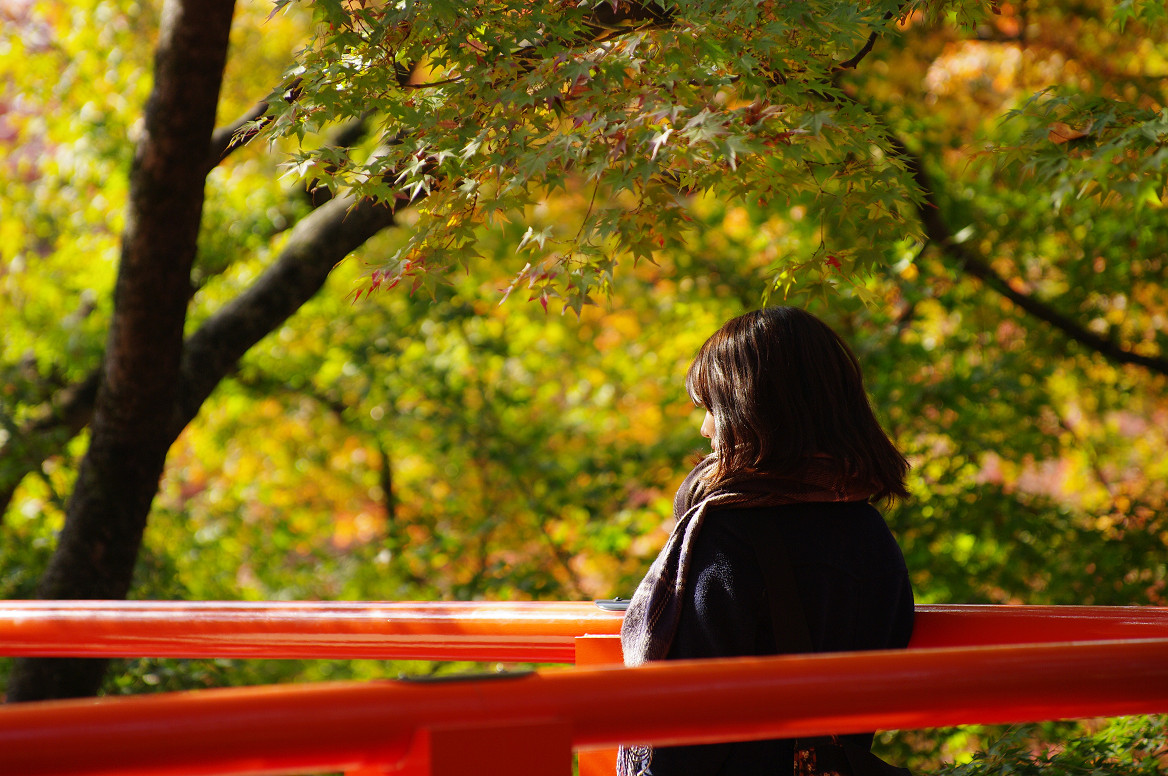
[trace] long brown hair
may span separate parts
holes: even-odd
[[[687,373],[686,386],[692,401],[712,414],[716,423],[713,441],[717,461],[711,477],[718,482],[755,472],[796,472],[812,457],[825,457],[839,463],[841,474],[873,484],[877,498],[907,497],[904,481],[909,465],[876,420],[863,386],[861,369],[855,354],[832,329],[807,311],[792,307],[770,307],[742,315],[727,322],[702,345]]]

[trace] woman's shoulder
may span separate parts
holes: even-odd
[[[749,507],[718,507],[710,510],[707,521],[713,523],[739,523],[748,525],[756,521],[772,521],[777,518],[790,520],[809,519],[853,519],[862,518],[883,520],[880,511],[870,502],[861,500],[842,502],[802,502],[780,505]]]
[[[896,543],[881,512],[868,501],[847,502],[811,502],[774,506],[741,508],[722,508],[711,510],[700,532],[709,534],[707,539],[722,545],[734,543],[744,547],[758,545],[765,546],[776,542],[799,548],[835,543],[878,545]]]

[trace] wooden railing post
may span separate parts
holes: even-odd
[[[623,663],[620,636],[614,634],[594,635],[588,634],[576,637],[575,642],[576,646],[575,663],[578,667],[583,666],[619,665]],[[587,749],[578,751],[578,776],[614,776],[615,772],[617,750],[612,748],[603,749]]]

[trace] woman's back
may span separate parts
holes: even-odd
[[[770,654],[796,650],[804,637],[781,632],[777,642],[771,597],[784,623],[792,606],[801,607],[814,651],[860,650],[905,647],[912,632],[913,599],[903,556],[879,512],[867,502],[805,503],[773,507],[711,510],[696,538],[680,621],[667,658],[674,659]],[[655,776],[717,774],[783,774],[789,772],[792,746],[787,740],[655,749],[650,772]],[[794,603],[777,582],[785,565],[792,570],[800,601]],[[870,745],[871,735],[847,738],[863,746]]]

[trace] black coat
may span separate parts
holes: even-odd
[[[759,559],[792,565],[813,648],[818,652],[903,648],[911,637],[914,602],[903,555],[879,512],[867,502],[794,504],[789,506],[711,511],[696,539],[681,618],[667,659],[777,654],[768,589]],[[791,772],[792,740],[772,740],[695,746],[655,748],[649,773],[653,776],[754,776],[788,776]],[[872,734],[840,737],[869,748]]]

